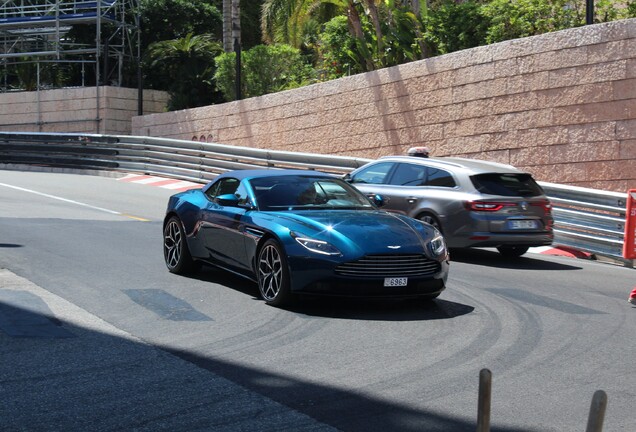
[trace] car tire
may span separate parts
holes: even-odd
[[[292,297],[290,286],[290,280],[289,271],[285,254],[277,241],[273,239],[269,239],[263,245],[259,252],[257,262],[257,278],[260,295],[267,304],[275,306],[282,306],[291,303]]]
[[[175,216],[172,216],[165,225],[163,235],[164,239],[163,246],[165,263],[169,271],[176,274],[187,274],[197,271],[200,267],[200,263],[193,260],[188,247],[185,232],[179,219]]]
[[[517,258],[523,255],[529,250],[529,246],[501,246],[496,248],[502,256],[508,258]]]
[[[435,228],[442,233],[443,233],[441,225],[438,219],[433,215],[429,213],[422,213],[416,218],[419,220],[423,222],[427,223]]]

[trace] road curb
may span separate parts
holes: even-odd
[[[153,186],[175,191],[175,193],[193,189],[201,189],[205,184],[188,181],[156,176],[139,174],[128,174],[116,180],[120,181]]]
[[[533,253],[555,256],[563,256],[572,258],[581,259],[595,260],[596,256],[592,253],[583,251],[573,248],[565,246],[547,246],[545,247],[537,247],[529,249]]]

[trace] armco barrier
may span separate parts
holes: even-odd
[[[285,152],[223,145],[219,144],[146,137],[81,134],[0,133],[0,163],[9,164],[45,165],[66,168],[81,167],[87,169],[106,169],[118,171],[141,172],[157,175],[164,175],[191,181],[208,181],[223,172],[238,169],[265,168],[291,168],[312,169],[343,174],[353,168],[364,165],[370,160],[347,157]]]
[[[633,262],[622,254],[625,240],[626,212],[627,194],[540,182],[553,206],[553,215],[555,219],[555,244],[574,248],[613,258],[622,262],[627,266],[633,267]]]
[[[206,182],[228,170],[261,168],[265,169],[284,168],[310,169],[342,174],[367,163],[371,159],[305,153],[285,152],[192,141],[134,136],[115,136],[84,134],[0,133],[0,168],[29,165],[41,165],[64,168],[75,168],[143,173],[153,175],[161,175],[191,181]],[[632,267],[634,258],[623,254],[626,237],[632,244],[634,229],[626,232],[626,216],[627,194],[546,183],[541,183],[552,203],[555,220],[555,244],[571,247],[614,259]]]

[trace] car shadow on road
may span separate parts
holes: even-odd
[[[256,299],[259,298],[259,291],[256,283],[246,278],[234,274],[228,271],[222,270],[210,265],[204,264],[198,272],[186,275],[185,276],[189,278],[211,283],[222,285],[244,294],[249,295]]]
[[[359,320],[384,321],[422,321],[448,319],[472,313],[475,307],[454,302],[444,300],[442,292],[441,298],[431,301],[409,298],[359,298],[332,296],[320,296],[308,295],[298,296],[295,302],[283,310],[307,317],[320,317]],[[250,296],[255,300],[261,301],[256,283],[222,270],[218,270],[213,267],[204,266],[198,273],[188,276],[194,279],[221,285]]]
[[[473,264],[491,267],[510,269],[531,270],[547,271],[552,270],[581,270],[582,267],[573,265],[565,264],[548,260],[538,255],[527,254],[517,258],[507,258],[502,256],[495,250],[472,248],[464,249],[451,249],[450,254],[451,261]]]
[[[449,319],[468,314],[474,311],[474,307],[467,305],[441,299],[441,298],[431,301],[416,299],[375,299],[307,296],[300,297],[295,304],[286,309],[292,312],[309,317],[320,317],[355,320],[380,321],[424,321]]]

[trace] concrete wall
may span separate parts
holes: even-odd
[[[110,87],[82,87],[76,88],[45,90],[37,92],[22,92],[0,93],[0,131],[65,132],[116,134],[131,134],[131,117],[138,115],[137,89]],[[144,113],[164,112],[168,97],[166,93],[153,90],[144,90]]]
[[[132,134],[183,139],[198,139],[249,147],[376,158],[383,155],[400,154],[412,145],[428,145],[434,156],[459,156],[499,161],[515,165],[532,173],[540,180],[618,191],[636,187],[636,20],[626,20],[569,30],[482,47],[297,89],[242,101],[175,112],[133,118]]]

